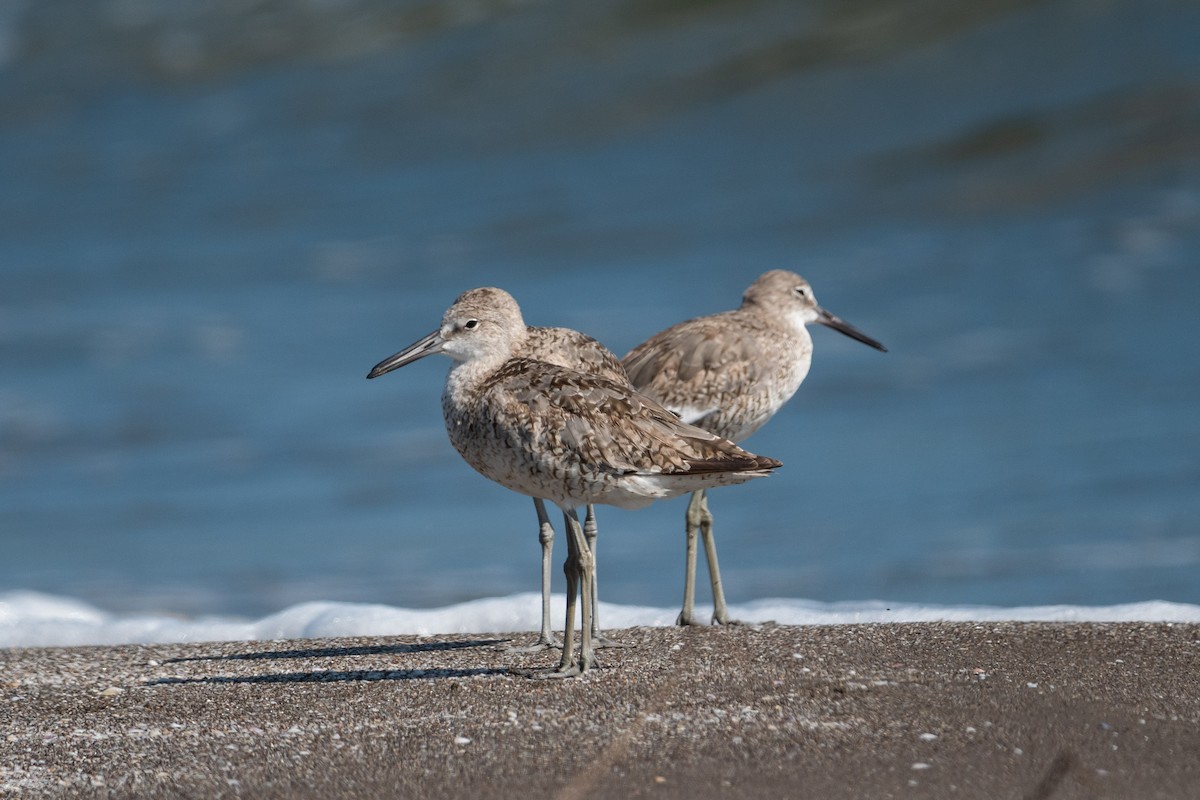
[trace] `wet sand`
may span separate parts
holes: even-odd
[[[1073,798],[1193,798],[1200,792],[1200,625],[1122,624],[955,623],[806,627],[764,625],[715,629],[636,628],[613,634],[634,647],[601,651],[602,667],[577,680],[535,680],[516,672],[556,661],[554,653],[517,654],[496,649],[498,644],[532,642],[532,634],[380,638],[0,650],[0,796],[42,796],[326,798],[550,797]]]

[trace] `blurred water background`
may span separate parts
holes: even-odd
[[[263,615],[309,599],[431,607],[537,589],[538,553],[532,504],[472,473],[446,441],[438,399],[448,362],[425,361],[375,382],[363,379],[372,364],[429,331],[460,290],[497,284],[517,296],[530,324],[575,326],[622,353],[669,323],[737,306],[743,288],[767,268],[792,268],[811,280],[821,304],[890,346],[884,355],[818,326],[813,370],[793,401],[747,445],[786,463],[775,477],[712,495],[730,601],[773,597],[948,604],[1108,604],[1157,599],[1200,604],[1200,4],[1165,0],[871,0],[808,2],[760,0],[475,0],[385,3],[380,0],[6,0],[0,4],[0,590],[33,590],[80,599],[112,611]],[[683,499],[635,512],[601,510],[600,571],[605,600],[670,608],[681,596]]]

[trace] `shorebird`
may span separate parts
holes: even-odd
[[[431,354],[443,353],[453,360],[442,395],[443,416],[451,443],[468,464],[486,477],[527,496],[549,500],[561,509],[567,524],[568,557],[564,566],[568,586],[562,659],[549,676],[581,676],[594,662],[591,631],[593,560],[575,509],[581,505],[599,503],[637,509],[657,499],[766,476],[781,462],[754,455],[713,434],[684,423],[659,404],[621,383],[518,355],[529,334],[516,301],[500,288],[479,288],[460,295],[442,317],[441,327],[373,367],[367,378],[377,377]],[[574,624],[577,596],[581,610],[580,656],[574,661]]]
[[[687,320],[658,333],[628,353],[622,360],[632,386],[681,416],[681,420],[738,443],[758,430],[792,397],[809,372],[813,344],[805,325],[813,322],[824,325],[885,353],[885,346],[819,306],[807,280],[785,269],[765,272],[747,288],[739,309]],[[714,601],[713,625],[731,623],[724,597],[706,492],[702,489],[692,494],[686,513],[686,554],[684,599],[677,625],[695,625],[694,606],[697,528],[701,534],[707,558]]]
[[[595,339],[571,328],[528,326],[526,338],[519,352],[521,357],[542,361],[561,367],[605,378],[623,384],[629,383],[619,358]],[[535,644],[527,648],[513,648],[519,651],[533,651],[560,646],[552,633],[550,611],[552,555],[554,532],[543,498],[533,498],[539,524],[539,541],[541,548],[541,621],[539,637]],[[598,579],[593,575],[592,592],[592,637],[597,646],[617,645],[600,634],[598,615]],[[594,557],[598,530],[593,506],[588,504],[583,527],[584,537]],[[564,526],[569,526],[564,516]]]

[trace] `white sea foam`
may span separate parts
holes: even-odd
[[[477,600],[435,609],[407,609],[381,605],[309,601],[257,620],[228,617],[184,617],[162,614],[119,615],[108,613],[80,600],[27,591],[0,592],[0,647],[14,647],[275,639],[381,635],[504,632],[537,630],[540,604],[534,592]],[[1200,623],[1200,606],[1159,601],[1093,607],[1064,605],[1019,607],[941,606],[872,601],[828,603],[794,599],[764,599],[729,607],[733,617],[749,622],[774,621],[783,624],[813,625],[891,622],[962,621],[1041,621],[1074,622],[1127,621]],[[677,609],[600,603],[601,620],[606,628],[673,625]],[[556,620],[564,613],[562,594],[554,596],[554,613]],[[696,608],[703,619],[712,609]]]

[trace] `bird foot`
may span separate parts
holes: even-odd
[[[561,663],[554,667],[526,669],[510,669],[508,673],[538,680],[552,680],[579,677],[589,670],[601,666],[594,655],[589,658],[567,664]]]
[[[528,671],[527,676],[534,679],[543,680],[554,680],[568,678],[580,677],[584,671],[579,663],[574,663],[565,666],[561,665],[557,667]]]
[[[581,677],[582,673],[578,665],[572,665],[569,669],[565,670],[556,669],[550,669],[531,674],[530,677],[539,680],[551,680]]]
[[[553,637],[548,638],[542,637],[535,643],[528,646],[497,646],[495,649],[502,652],[520,654],[527,653],[535,653],[553,649],[562,649],[562,643]]]
[[[635,644],[622,642],[610,638],[598,633],[593,636],[593,648],[632,648],[636,646]]]

